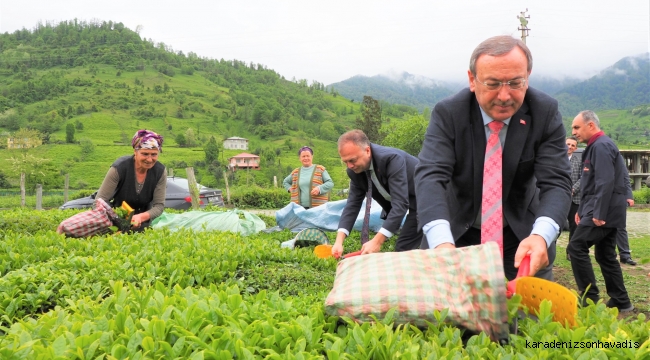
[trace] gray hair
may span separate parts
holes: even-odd
[[[370,146],[370,142],[366,134],[361,130],[356,129],[347,132],[341,135],[338,140],[338,146],[340,149],[342,145],[350,142],[356,145],[361,148],[365,148],[366,146]]]
[[[589,110],[584,110],[579,113],[582,117],[584,123],[587,124],[590,122],[594,123],[599,130],[600,128],[600,122],[598,117],[593,111]]]
[[[476,76],[476,61],[481,55],[498,56],[509,53],[515,46],[519,47],[524,53],[527,59],[527,72],[531,73],[533,61],[531,52],[524,42],[518,39],[508,35],[503,35],[501,36],[495,36],[488,39],[479,44],[474,50],[471,56],[470,61],[469,68],[473,76]]]

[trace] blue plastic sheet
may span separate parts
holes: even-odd
[[[292,231],[297,232],[307,228],[318,228],[325,231],[334,231],[338,230],[339,220],[344,208],[347,203],[347,200],[332,201],[317,207],[306,209],[299,205],[292,202],[276,212],[276,221],[278,226],[283,229],[289,229]],[[370,230],[376,232],[381,228],[383,221],[380,217],[382,210],[381,206],[373,200],[370,213]],[[353,230],[361,231],[365,212],[365,199],[354,225]]]

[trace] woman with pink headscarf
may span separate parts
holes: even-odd
[[[167,175],[165,166],[158,162],[158,157],[162,150],[163,137],[155,132],[147,130],[138,130],[133,137],[132,144],[134,151],[133,155],[122,156],[112,164],[95,198],[101,198],[113,207],[120,207],[123,200],[135,210],[132,219],[132,229],[138,231],[149,225],[150,221],[163,213],[165,200]]]

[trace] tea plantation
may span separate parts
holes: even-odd
[[[501,346],[484,335],[464,337],[462,331],[444,322],[444,314],[438,314],[441,321],[424,329],[406,326],[393,326],[390,318],[371,323],[360,324],[324,314],[323,303],[333,283],[337,261],[317,259],[309,249],[288,250],[279,248],[280,243],[293,237],[289,231],[245,237],[230,233],[155,230],[133,235],[109,235],[87,239],[72,239],[56,234],[55,229],[59,222],[75,213],[71,211],[6,210],[0,213],[0,359],[388,359],[650,359],[650,325],[643,314],[619,321],[616,311],[599,304],[580,309],[577,327],[571,329],[552,321],[548,309],[544,309],[537,320],[526,319],[519,322],[519,335],[511,335],[510,345]],[[571,348],[544,348],[541,344],[561,341],[576,344]],[[350,239],[346,251],[358,250],[358,243]],[[515,298],[509,305],[514,310],[518,304]]]

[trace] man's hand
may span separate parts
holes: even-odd
[[[628,206],[634,206],[634,203],[635,205],[634,199],[627,199]]]
[[[332,254],[336,259],[340,258],[343,252],[343,243],[346,237],[345,233],[341,232],[337,232],[337,237],[335,241],[335,243],[332,247]]]
[[[374,238],[370,240],[363,245],[361,249],[362,250],[361,255],[362,255],[379,252],[383,243],[386,239],[386,238],[383,234],[379,233],[377,233]]]
[[[332,256],[337,259],[342,255],[343,249],[343,245],[338,243],[335,243],[332,247],[331,252],[332,250]]]
[[[527,276],[533,276],[541,269],[545,267],[549,264],[547,248],[547,244],[543,237],[534,233],[521,241],[516,252],[514,262],[515,269],[519,267],[521,262],[527,254],[530,255],[530,272]]]
[[[595,218],[592,218],[592,220],[596,226],[603,226],[606,222],[604,220],[600,220]]]
[[[577,212],[576,211],[575,218],[575,222],[577,226],[580,222],[580,218]]]
[[[443,243],[434,248],[437,249],[444,249],[446,248],[451,249],[455,249],[455,245],[450,243]]]
[[[320,190],[319,187],[315,187],[310,191],[311,195],[318,195],[320,194]]]

